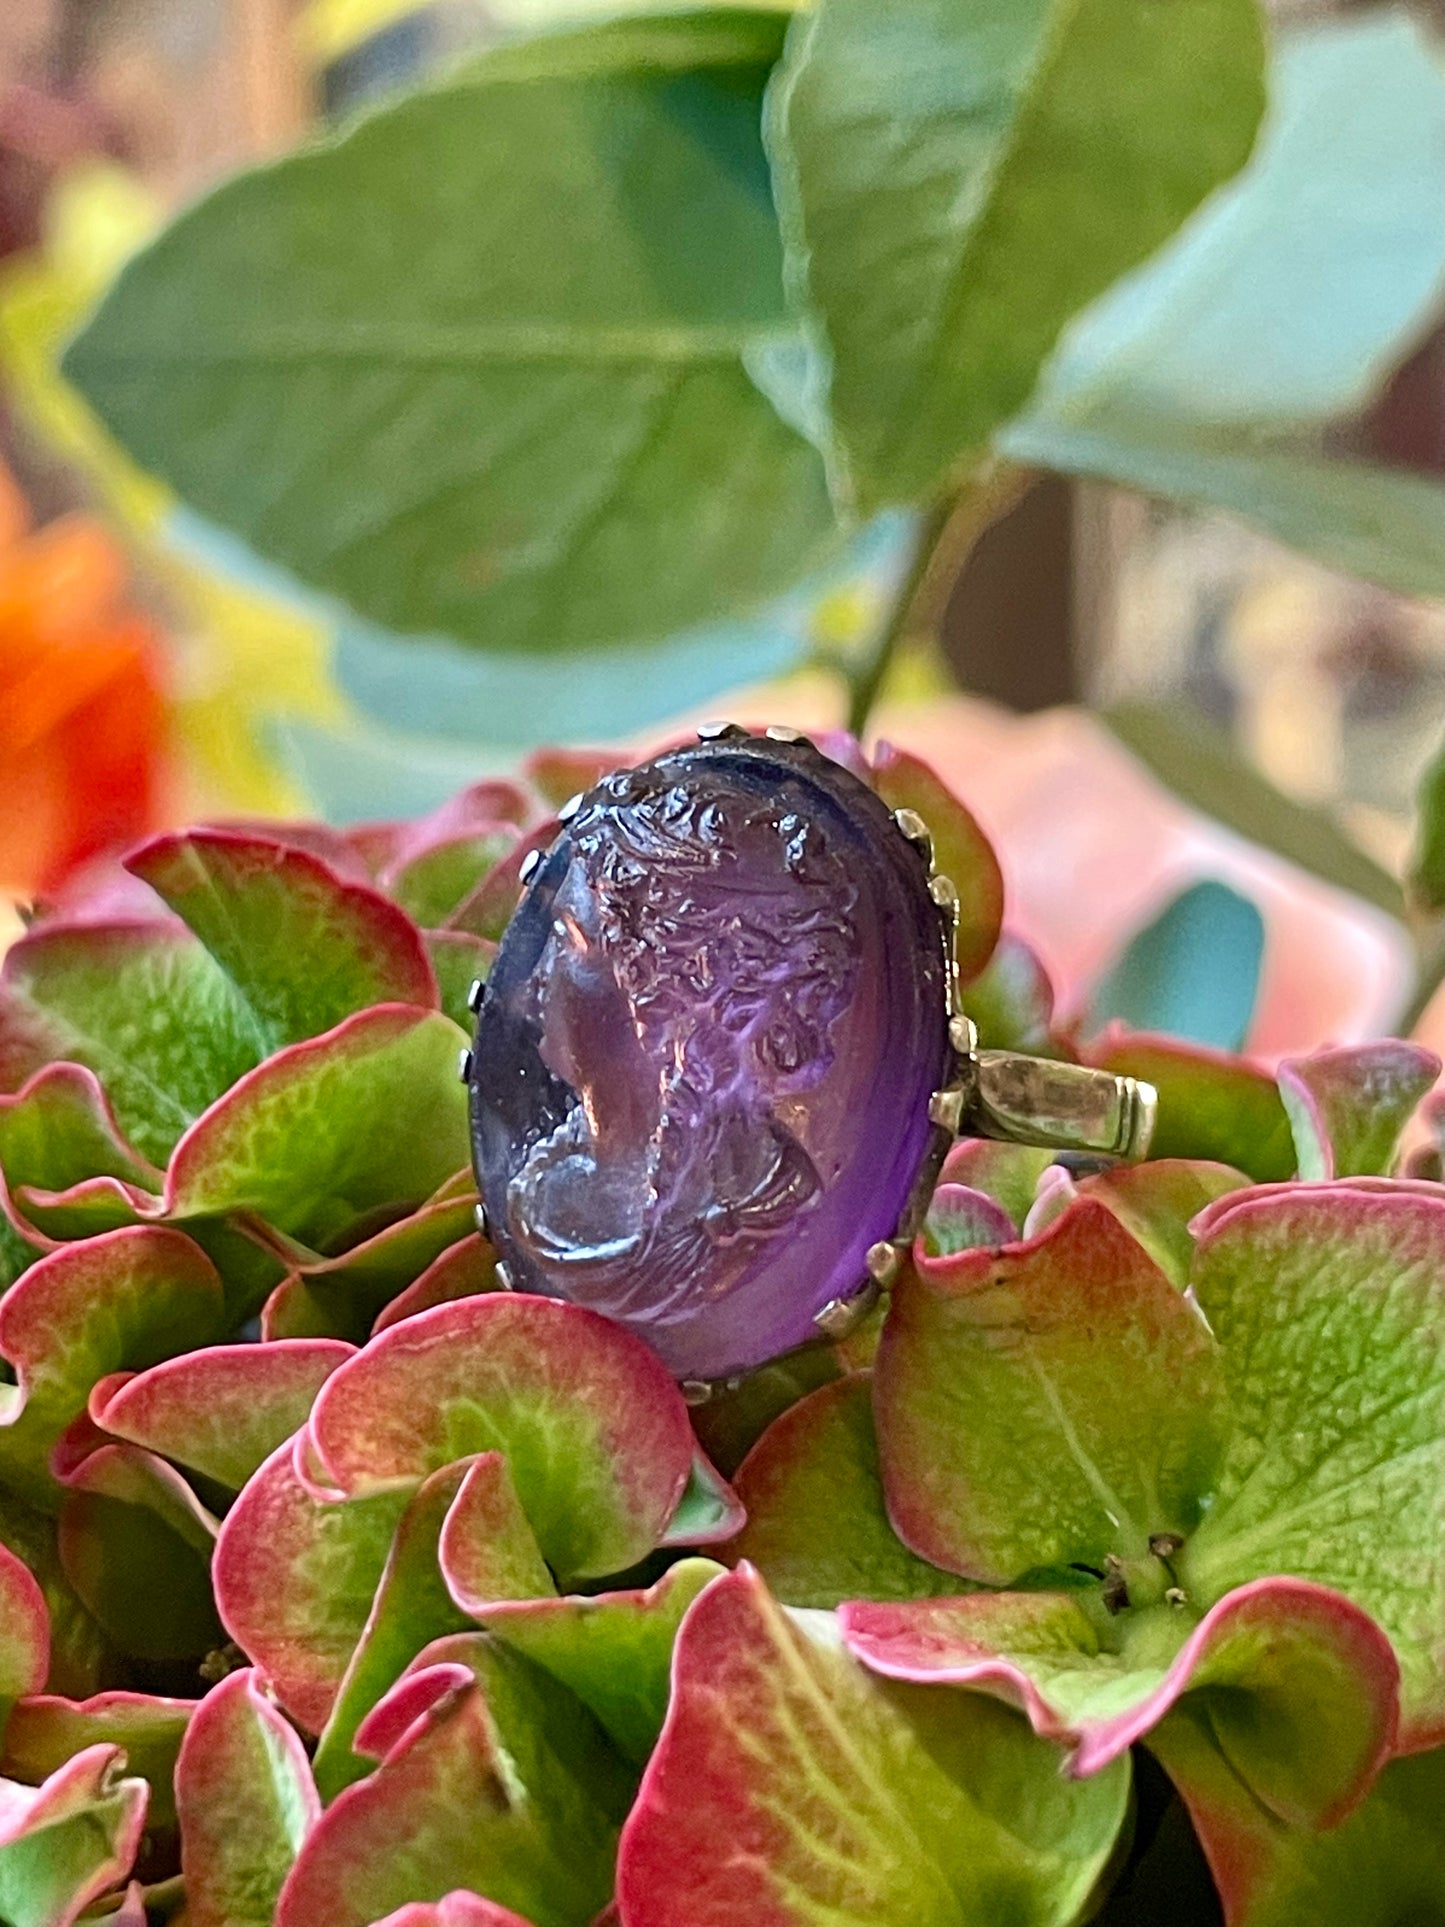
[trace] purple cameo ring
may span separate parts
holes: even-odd
[[[954,949],[957,894],[934,869],[928,828],[913,811],[892,812],[864,782],[793,731],[715,727],[693,745],[610,775],[566,807],[557,839],[524,870],[525,893],[504,934],[487,983],[475,987],[476,1041],[464,1058],[483,1226],[498,1250],[503,1284],[580,1303],[628,1326],[651,1345],[694,1398],[805,1343],[845,1336],[871,1308],[922,1222],[944,1154],[957,1134],[984,1135],[1124,1158],[1145,1154],[1156,1104],[1150,1086],[1099,1070],[979,1049],[959,1001]]]

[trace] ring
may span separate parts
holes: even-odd
[[[693,1399],[803,1344],[845,1336],[868,1313],[923,1221],[947,1147],[964,1134],[1123,1158],[1146,1153],[1157,1099],[1148,1084],[1081,1066],[984,1049],[958,999],[956,886],[935,870],[929,828],[913,810],[891,811],[864,781],[795,732],[717,725],[692,745],[610,775],[564,808],[557,838],[523,867],[524,893],[501,940],[486,986],[474,986],[475,1042],[463,1059],[482,1224],[498,1250],[503,1285],[571,1300],[631,1327],[657,1351]]]

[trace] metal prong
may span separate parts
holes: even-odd
[[[470,1048],[464,1048],[459,1052],[457,1069],[459,1081],[464,1084],[468,1084],[471,1079],[474,1061],[473,1053]]]
[[[515,1289],[514,1281],[509,1267],[505,1262],[498,1262],[494,1268],[494,1277],[499,1288],[506,1291],[511,1291]]]
[[[542,849],[533,849],[524,858],[519,867],[519,879],[523,886],[529,885],[544,861]]]
[[[700,742],[726,741],[739,739],[746,736],[747,731],[733,722],[713,720],[697,726],[696,735]]]
[[[491,1235],[489,1218],[485,1204],[480,1202],[474,1207],[473,1215],[475,1227],[479,1235],[489,1240]]]
[[[708,1382],[697,1380],[682,1381],[679,1389],[684,1402],[687,1406],[695,1408],[707,1404],[714,1395],[714,1386]]]
[[[930,1123],[956,1136],[960,1133],[967,1094],[961,1086],[952,1086],[935,1092],[930,1097],[928,1114]]]
[[[765,731],[767,739],[780,744],[806,744],[809,740],[803,732],[789,726],[779,725],[769,725]]]
[[[895,1242],[885,1240],[873,1244],[867,1252],[865,1262],[868,1273],[875,1284],[886,1289],[892,1284],[902,1264],[902,1251]]]
[[[963,1015],[952,1017],[949,1026],[949,1039],[954,1050],[961,1056],[970,1056],[977,1050],[978,1042],[977,1028],[971,1019]]]
[[[577,815],[584,800],[584,793],[578,791],[568,798],[561,806],[557,813],[557,820],[565,825],[571,822]]]
[[[957,888],[950,877],[939,873],[929,879],[929,894],[934,903],[941,909],[957,911],[959,901]]]
[[[480,977],[472,980],[467,993],[466,1004],[469,1011],[475,1016],[479,1013],[485,996],[486,986],[485,980]]]
[[[893,821],[902,836],[917,849],[925,862],[932,863],[934,847],[932,835],[924,818],[911,808],[901,808],[893,811]]]
[[[876,1283],[871,1283],[850,1298],[836,1298],[830,1301],[814,1317],[813,1323],[821,1335],[834,1342],[846,1339],[860,1326],[877,1303],[879,1295]]]

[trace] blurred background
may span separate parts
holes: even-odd
[[[896,568],[887,537],[808,607],[804,638],[781,648],[740,633],[728,672],[653,677],[644,714],[615,692],[497,686],[494,713],[525,717],[524,729],[427,730],[425,650],[399,671],[372,663],[356,637],[338,675],[338,621],[183,511],[114,445],[56,370],[61,343],[126,256],[177,207],[244,163],[287,150],[317,127],[549,12],[543,0],[72,0],[3,0],[0,35],[0,897],[45,897],[106,851],[163,822],[225,814],[314,813],[344,820],[414,811],[543,740],[658,740],[700,710],[825,725],[843,720],[844,695],[816,663],[852,646]],[[1125,936],[1192,879],[1220,876],[1262,908],[1271,936],[1253,1045],[1265,1053],[1420,1020],[1434,984],[1399,894],[1420,778],[1445,733],[1445,606],[1336,573],[1232,519],[1092,482],[1045,476],[983,539],[950,591],[937,639],[899,652],[883,688],[878,727],[931,753],[1003,846],[1017,921],[1048,964],[1066,1004],[1100,976]],[[1426,317],[1364,406],[1329,423],[1331,449],[1423,475],[1445,467],[1445,338]],[[1445,123],[1434,176],[1409,185],[1445,202]],[[1297,936],[1281,936],[1288,899],[1303,904]],[[1277,11],[1292,26],[1326,11],[1292,4]]]

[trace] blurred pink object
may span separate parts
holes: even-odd
[[[1194,812],[1173,796],[1086,711],[1060,709],[1022,718],[965,697],[944,697],[922,704],[893,706],[879,715],[876,733],[928,759],[974,813],[998,851],[1007,885],[1005,924],[1037,950],[1054,981],[1061,1018],[1073,1017],[1086,1005],[1089,989],[1131,937],[1183,890],[1206,877],[1222,881],[1257,904],[1267,932],[1260,998],[1247,1048],[1264,1060],[1388,1034],[1409,997],[1414,969],[1409,936],[1394,918]]]

